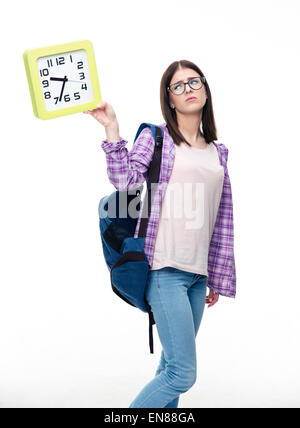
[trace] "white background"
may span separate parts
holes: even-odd
[[[300,407],[299,294],[299,172],[300,168],[299,123],[299,1],[173,1],[52,1],[50,5],[29,1],[3,5],[1,32],[1,140],[0,167],[1,193],[0,364],[0,407],[127,407],[146,383],[152,379],[159,361],[161,345],[154,325],[154,355],[148,351],[148,315],[127,305],[112,292],[108,271],[102,254],[97,211],[99,199],[115,190],[107,179],[105,155],[100,146],[105,134],[103,126],[90,116],[79,113],[51,120],[40,120],[34,116],[22,57],[24,50],[89,38],[93,43],[103,99],[112,104],[120,123],[120,135],[128,140],[130,149],[140,122],[163,123],[158,93],[161,76],[171,62],[183,58],[196,63],[206,76],[211,89],[219,140],[229,148],[228,164],[232,185],[234,204],[237,299],[222,297],[216,305],[206,309],[197,338],[198,375],[196,384],[180,398],[179,407]]]

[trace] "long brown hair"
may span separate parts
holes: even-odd
[[[167,89],[174,74],[179,68],[190,68],[196,71],[199,75],[204,77],[204,75],[197,65],[187,60],[180,60],[172,62],[165,71],[161,79],[160,88],[160,99],[162,114],[165,120],[169,132],[175,144],[179,145],[181,142],[185,142],[190,146],[192,145],[186,140],[178,129],[177,118],[175,110],[170,108],[169,101],[169,94]],[[205,85],[207,97],[206,103],[203,107],[202,118],[202,126],[204,139],[208,144],[213,141],[217,140],[217,134],[212,104],[211,93],[205,76],[204,86]]]

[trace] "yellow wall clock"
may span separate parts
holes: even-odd
[[[34,115],[41,119],[50,119],[66,115],[93,109],[102,101],[93,47],[92,43],[87,39],[68,43],[34,49],[27,49],[23,54],[24,63],[30,92]]]

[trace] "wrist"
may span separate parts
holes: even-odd
[[[118,124],[111,124],[105,128],[106,136],[107,141],[111,142],[120,141],[119,128]]]

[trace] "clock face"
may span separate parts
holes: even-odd
[[[38,72],[43,95],[43,99],[46,111],[52,111],[87,103],[93,101],[94,97],[87,55],[85,49],[75,51],[67,52],[38,58],[37,61]]]

